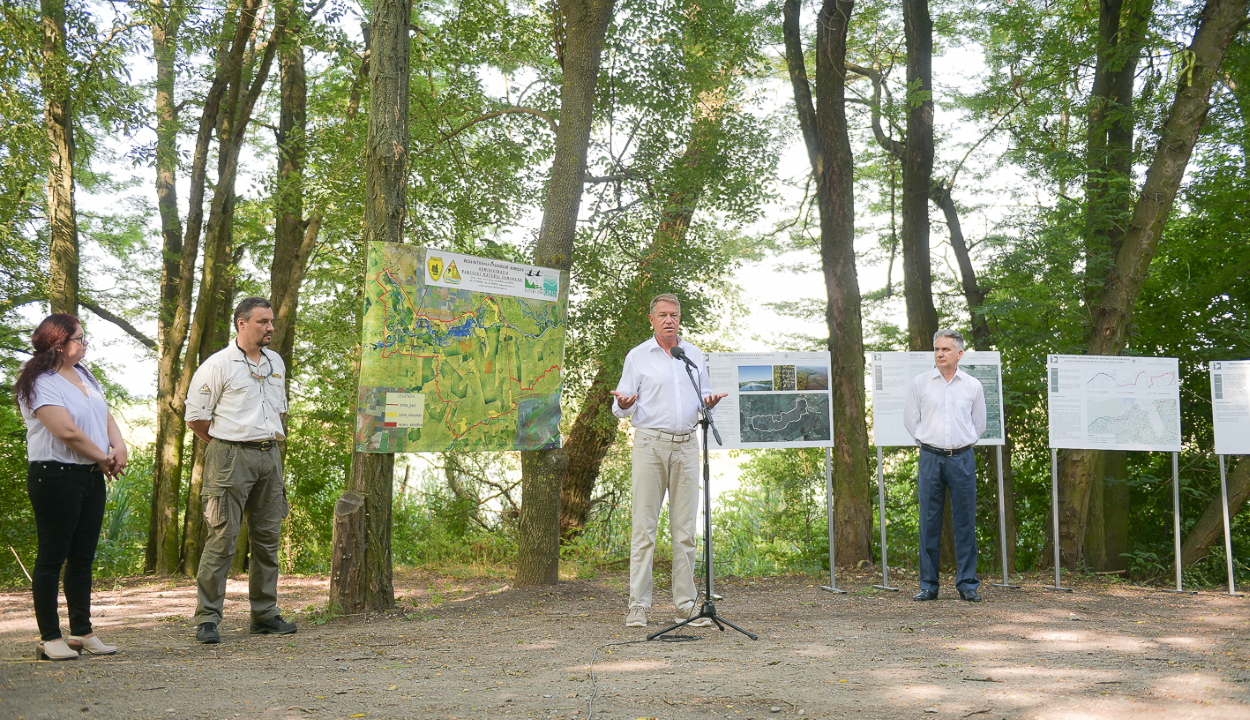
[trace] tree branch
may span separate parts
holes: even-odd
[[[439,142],[446,142],[472,126],[490,119],[507,114],[528,114],[543,119],[554,134],[558,131],[558,123],[553,117],[537,109],[517,106],[492,111],[469,121],[450,133],[441,137]]]
[[[116,325],[148,348],[157,349],[157,343],[145,335],[126,320],[117,316],[84,297],[80,294],[78,300],[80,305],[91,311],[100,318]]]

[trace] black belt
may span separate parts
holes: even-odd
[[[92,472],[103,472],[98,464],[87,464],[69,463],[54,461],[31,461],[30,466],[35,468],[47,470],[72,470]]]
[[[974,447],[973,445],[964,446],[959,448],[949,449],[940,448],[921,443],[919,443],[920,448],[931,453],[946,457],[954,457],[960,455]]]
[[[216,439],[220,442],[232,445],[251,449],[255,449],[267,451],[275,447],[278,441],[274,440],[254,441],[235,441]]]

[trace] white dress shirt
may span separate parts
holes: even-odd
[[[661,347],[653,336],[631,350],[626,357],[621,378],[616,388],[617,393],[639,396],[628,410],[622,410],[617,399],[613,400],[612,411],[618,417],[630,417],[634,427],[680,434],[690,432],[696,425],[701,398],[711,394],[711,386],[704,357],[700,350],[688,342],[679,339],[678,345],[696,365],[695,378],[701,388],[697,396],[685,369],[684,362],[672,357]]]
[[[262,348],[262,358],[258,364],[251,362],[233,339],[228,346],[209,357],[196,371],[189,386],[185,415],[186,422],[210,420],[209,435],[220,440],[244,442],[285,439],[280,415],[287,411],[285,392],[285,365],[276,352]],[[265,377],[258,380],[252,373]]]
[[[911,436],[919,443],[945,449],[956,449],[975,444],[986,429],[986,410],[982,384],[976,379],[958,368],[949,382],[944,378],[939,369],[935,369],[917,376],[909,384],[904,407],[904,425]]]

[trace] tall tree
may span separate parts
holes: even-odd
[[[366,194],[363,242],[402,242],[407,206],[409,80],[411,72],[409,31],[412,8],[411,0],[381,0],[374,4],[370,22],[369,125],[366,152]],[[394,606],[391,555],[391,523],[394,455],[354,452],[345,493],[340,498],[335,509],[330,604],[347,613],[384,609]]]
[[[1092,355],[1118,355],[1124,350],[1134,306],[1148,273],[1194,147],[1210,107],[1210,95],[1225,54],[1234,37],[1247,25],[1246,0],[1207,0],[1200,14],[1191,42],[1180,56],[1184,61],[1177,76],[1177,89],[1126,228],[1112,256],[1113,260],[1092,309],[1087,352]],[[1059,507],[1061,563],[1073,568],[1080,560],[1087,529],[1090,490],[1096,477],[1098,456],[1094,450],[1072,450],[1061,453],[1061,482]]]
[[[276,27],[258,57],[249,54],[254,48],[264,3],[259,0],[242,0],[222,24],[231,33],[218,54],[214,77],[204,99],[189,178],[188,212],[180,248],[171,249],[172,232],[165,215],[161,216],[166,259],[162,269],[162,302],[172,291],[173,256],[177,258],[177,301],[173,308],[161,307],[161,315],[170,319],[161,340],[158,382],[158,422],[152,510],[145,566],[149,572],[172,574],[181,564],[178,514],[181,493],[184,404],[189,380],[211,343],[229,271],[231,225],[235,201],[234,185],[244,138],[257,100],[266,81],[280,31]],[[158,132],[158,202],[176,201],[171,187],[163,186],[177,165],[160,162],[161,157],[176,157],[176,138]],[[175,29],[183,6],[156,6],[148,21],[150,28],[160,23],[167,47],[176,47],[168,30]],[[208,160],[214,134],[218,142],[216,180],[206,223],[204,207]],[[202,234],[206,238],[197,304],[191,304],[195,283],[195,262]],[[166,86],[158,84],[158,98]],[[256,64],[246,68],[249,56]]]
[[[49,301],[52,312],[77,314],[79,287],[79,238],[75,207],[75,171],[74,116],[71,95],[71,75],[66,46],[66,0],[40,0],[40,14],[43,64],[40,74],[44,97],[49,160],[47,180],[47,212],[51,237]]]
[[[595,97],[605,34],[615,8],[615,0],[557,0],[553,19],[557,40],[556,54],[562,67],[559,122],[554,156],[548,182],[542,222],[533,260],[536,265],[563,270],[566,278],[571,266],[578,218],[585,176]],[[522,451],[522,500],[518,533],[518,559],[514,585],[521,586],[556,584],[558,580],[560,495],[568,456],[562,449]]]
[[[817,17],[816,54],[816,97],[814,103],[802,44],[799,0],[786,0],[783,7],[783,29],[787,62],[800,128],[816,183],[816,196],[820,219],[820,253],[827,298],[826,317],[832,361],[831,376],[835,438],[833,453],[836,558],[830,561],[845,565],[871,559],[872,502],[869,483],[861,296],[858,283],[854,247],[854,163],[847,122],[845,73],[849,27],[854,8],[854,0],[824,0]]]
[[[938,328],[938,315],[933,301],[928,202],[931,190],[934,152],[934,110],[932,73],[933,33],[928,0],[903,0],[903,15],[907,55],[906,134],[902,155],[901,237],[903,254],[904,290],[908,322],[909,346],[912,351],[932,350],[933,336]]]

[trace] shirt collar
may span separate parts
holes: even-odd
[[[657,340],[653,334],[646,343],[648,352],[659,351],[664,352],[664,348],[660,346]],[[691,346],[687,343],[679,335],[679,341],[677,346],[681,347],[687,351]]]
[[[931,370],[930,379],[942,379],[945,383],[945,380],[942,376],[940,369],[935,367]],[[961,378],[961,376],[966,376],[966,373],[961,369],[957,367],[954,376],[952,377],[951,382]]]

